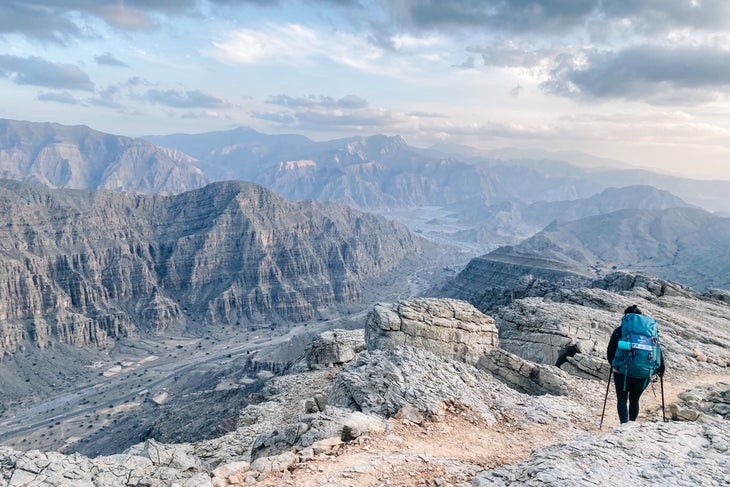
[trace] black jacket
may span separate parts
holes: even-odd
[[[618,347],[618,343],[621,337],[621,325],[619,325],[613,332],[609,340],[606,357],[609,363],[612,364],[614,358]],[[663,376],[665,371],[664,351],[665,350],[661,349],[660,361],[660,366],[656,372],[661,376]]]

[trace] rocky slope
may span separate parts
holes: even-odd
[[[365,335],[340,330],[320,337],[288,374],[272,379],[262,392],[261,403],[243,408],[236,431],[215,439],[191,444],[166,445],[151,441],[133,447],[123,455],[94,458],[0,448],[0,472],[10,485],[44,481],[54,485],[191,485],[208,486],[249,485],[442,485],[447,486],[612,484],[617,478],[630,483],[724,485],[730,474],[727,463],[730,404],[730,309],[725,301],[688,292],[660,292],[670,288],[663,281],[635,279],[632,283],[613,281],[614,290],[587,287],[563,288],[561,295],[515,301],[493,317],[482,315],[465,302],[442,299],[418,299],[373,308],[365,324]],[[627,304],[637,304],[646,312],[658,318],[668,360],[665,378],[668,422],[662,422],[661,403],[647,391],[642,399],[640,422],[618,427],[611,395],[603,431],[597,430],[605,389],[605,376],[580,373],[570,359],[555,367],[551,353],[537,353],[553,343],[537,343],[534,332],[540,330],[547,336],[558,330],[575,342],[576,353],[568,358],[602,362],[608,336]],[[502,333],[510,329],[510,322],[518,325],[508,337],[517,352],[532,354],[537,362],[503,349]],[[444,347],[445,338],[458,339],[459,347]],[[540,386],[540,390],[522,391],[529,384]],[[498,328],[501,340],[492,338]]]
[[[592,266],[612,267],[637,272],[645,272],[704,291],[710,288],[730,288],[730,269],[725,258],[730,250],[730,218],[722,218],[698,209],[688,208],[673,208],[664,210],[626,210],[569,222],[551,224],[541,232],[515,246],[514,252],[518,254],[537,255],[561,262],[568,268],[589,271]]]
[[[110,135],[96,131],[84,126],[67,126],[49,123],[34,123],[0,119],[0,178],[4,178],[40,184],[53,188],[98,189],[152,193],[174,194],[200,187],[211,181],[193,163],[193,158],[174,150],[161,148],[139,139]]]
[[[215,183],[202,189],[173,196],[147,196],[124,193],[51,190],[7,181],[0,183],[0,357],[30,346],[43,349],[54,343],[103,346],[112,338],[132,337],[141,332],[163,333],[198,332],[217,325],[260,326],[322,318],[371,298],[375,284],[403,266],[423,262],[436,254],[436,247],[412,235],[404,226],[334,204],[307,202],[293,204],[251,183]]]
[[[510,302],[517,297],[542,296],[565,285],[588,284],[620,269],[630,272],[657,276],[676,283],[675,287],[687,286],[701,292],[730,288],[730,268],[725,257],[730,251],[730,219],[717,216],[696,208],[683,207],[660,210],[620,210],[612,213],[583,218],[572,222],[553,222],[542,231],[514,246],[504,246],[471,260],[457,276],[438,288],[429,290],[428,295],[446,296],[469,301],[483,311]]]

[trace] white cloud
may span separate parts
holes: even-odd
[[[424,71],[418,63],[449,65],[446,60],[452,53],[453,47],[445,37],[434,35],[418,37],[410,35],[396,35],[391,38],[391,45],[395,51],[388,50],[374,43],[366,32],[347,32],[333,29],[313,28],[297,24],[281,24],[267,23],[259,29],[240,29],[230,32],[221,39],[213,42],[213,48],[203,53],[224,62],[238,64],[296,65],[314,64],[319,61],[326,60],[363,72],[398,78]]]
[[[357,68],[382,57],[382,50],[368,43],[367,38],[363,35],[327,30],[319,30],[296,24],[281,25],[268,23],[261,29],[241,29],[231,32],[222,40],[213,42],[214,48],[206,53],[224,62],[247,64],[304,64],[320,58]]]

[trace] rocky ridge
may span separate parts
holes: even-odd
[[[30,183],[40,184],[52,188],[97,189],[162,194],[175,194],[204,186],[211,181],[194,164],[194,159],[178,151],[159,147],[142,140],[102,133],[83,126],[68,126],[50,123],[34,123],[0,119],[0,177]]]
[[[730,218],[724,218],[696,208],[670,208],[661,210],[644,210],[628,209],[602,215],[588,217],[568,222],[554,222],[536,234],[510,249],[512,255],[529,260],[538,258],[557,263],[565,270],[586,274],[595,274],[595,270],[623,269],[629,272],[643,272],[658,276],[666,280],[680,282],[701,292],[711,288],[730,288],[729,268],[724,257],[730,250]]]
[[[0,358],[29,346],[44,349],[57,342],[78,346],[107,346],[112,339],[144,333],[196,333],[219,324],[238,326],[293,322],[320,318],[367,299],[369,288],[403,266],[408,267],[437,252],[435,246],[415,236],[399,224],[331,203],[291,203],[251,183],[225,182],[175,196],[148,196],[124,193],[51,190],[8,181],[0,183],[0,325]]]
[[[659,190],[650,186],[638,185],[615,188],[608,188],[596,194],[583,198],[554,201],[541,201],[528,204],[521,201],[511,201],[488,205],[473,204],[462,207],[457,206],[450,209],[458,215],[458,219],[473,228],[456,232],[454,238],[459,240],[506,245],[514,245],[540,231],[554,221],[564,222],[577,220],[591,216],[608,214],[622,209],[664,209],[691,206],[679,198],[666,191]]]
[[[103,474],[107,485],[246,485],[460,485],[584,485],[584,479],[604,485],[618,478],[637,483],[649,480],[663,486],[682,481],[721,485],[730,479],[726,463],[728,429],[727,416],[730,384],[712,381],[713,377],[728,377],[726,357],[730,313],[725,303],[690,294],[685,296],[656,296],[640,286],[618,293],[588,288],[564,290],[563,301],[528,300],[513,311],[526,322],[543,323],[549,314],[555,319],[568,309],[594,326],[596,342],[605,343],[626,302],[635,303],[660,320],[669,361],[665,382],[690,391],[678,395],[668,390],[673,420],[666,424],[656,420],[656,404],[647,392],[640,422],[610,430],[617,421],[608,419],[609,432],[601,433],[596,428],[605,389],[603,382],[563,371],[551,364],[543,364],[571,390],[567,396],[524,394],[509,376],[497,378],[487,369],[447,357],[453,352],[434,345],[439,341],[421,341],[418,347],[377,340],[377,335],[391,333],[382,327],[368,326],[364,343],[384,345],[356,353],[360,340],[353,334],[344,339],[325,338],[309,349],[310,356],[356,357],[341,366],[335,357],[330,367],[308,367],[319,360],[305,357],[286,375],[272,379],[260,403],[243,409],[236,432],[197,444],[163,445],[148,441],[119,456],[91,458],[0,449],[2,474],[11,485],[56,478],[50,485],[96,485]],[[435,319],[427,310],[457,310],[460,316],[478,316],[469,304],[451,300],[416,300],[399,304],[406,313],[399,317],[426,323]],[[390,314],[399,307],[383,305],[371,312],[368,322],[384,322],[375,314]],[[524,359],[514,372],[534,381],[534,374],[522,365],[540,365]],[[470,334],[493,329],[492,320],[485,316]],[[432,323],[431,337],[448,336],[451,329]],[[605,347],[581,348],[586,355],[600,358]],[[467,450],[478,452],[477,459],[458,445],[459,439],[471,441]],[[692,389],[691,385],[698,376],[710,381],[706,386]],[[687,320],[690,315],[707,321],[706,325]],[[484,355],[498,351],[499,342]],[[337,338],[354,332],[337,331]],[[682,343],[689,338],[696,350]],[[418,317],[413,310],[426,310]],[[697,349],[710,354],[698,356]]]

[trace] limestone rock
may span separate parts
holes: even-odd
[[[409,404],[405,404],[395,415],[395,418],[402,421],[406,421],[417,424],[422,424],[425,419],[422,413],[418,409],[413,406]]]
[[[630,422],[608,434],[597,436],[583,435],[565,443],[537,450],[525,461],[479,474],[473,480],[472,487],[528,486],[641,485],[651,484],[664,486],[687,485],[725,485],[730,477],[730,465],[727,461],[728,444],[725,439],[730,437],[730,422],[708,424],[690,423],[638,423]]]
[[[257,459],[251,463],[251,469],[255,470],[260,473],[266,475],[275,472],[284,472],[290,467],[297,463],[298,459],[297,455],[291,452],[285,452],[278,455],[266,457],[262,457]]]
[[[335,377],[328,399],[330,404],[387,418],[391,418],[405,407],[415,407],[426,419],[438,421],[444,416],[446,404],[459,404],[471,409],[489,424],[496,423],[495,411],[499,411],[503,414],[518,414],[515,404],[521,402],[523,395],[501,382],[489,373],[462,362],[444,359],[425,350],[408,347],[399,347],[389,350],[376,350],[361,354],[353,363],[349,364]],[[531,410],[537,414],[552,416],[542,405]]]
[[[125,453],[131,455],[136,455],[150,460],[154,465],[163,465],[181,471],[199,471],[205,469],[199,459],[193,456],[190,445],[180,444],[182,445],[160,443],[154,440],[148,440],[129,449]]]
[[[493,349],[482,357],[477,364],[478,368],[488,371],[518,391],[530,394],[542,394],[565,395],[571,394],[575,389],[567,373],[554,366],[536,364],[525,360],[516,355],[501,349]]]
[[[430,351],[444,358],[458,360],[474,365],[484,353],[498,346],[498,332],[493,320],[466,302],[451,299],[417,298],[395,304],[376,304],[366,319],[366,342],[369,350],[386,349],[404,345],[415,347]]]
[[[347,330],[335,329],[323,333],[310,342],[305,349],[305,357],[307,365],[310,369],[324,366],[339,365],[350,361],[354,359],[356,354],[366,349],[364,334],[364,330]]]
[[[383,419],[372,415],[364,414],[355,410],[346,421],[342,430],[342,440],[346,442],[356,439],[362,436],[368,436],[385,432],[386,428],[386,424]]]
[[[191,469],[185,465],[189,462],[177,463],[175,454],[168,456],[164,452],[158,459],[169,463],[161,464],[142,456],[131,454],[121,454],[90,459],[78,454],[66,455],[54,452],[43,453],[36,450],[25,452],[18,452],[5,447],[0,447],[0,482],[5,481],[3,485],[14,486],[31,485],[65,487],[127,487],[131,485],[146,485],[152,487],[162,487],[176,484],[191,487],[205,487],[212,486],[208,472],[197,467]],[[148,452],[157,451],[170,452],[179,451],[180,446],[156,444]],[[200,465],[199,461],[194,461],[195,465]]]
[[[301,423],[296,424],[284,425],[264,434],[259,435],[254,442],[251,448],[251,458],[252,462],[263,457],[270,457],[281,453],[291,448],[296,445],[304,432],[308,429],[308,425]]]
[[[313,455],[321,455],[319,454],[329,455],[337,453],[343,444],[343,440],[338,437],[327,438],[314,442],[310,447],[312,451]]]
[[[727,303],[690,293],[655,296],[642,285],[635,288],[626,283],[630,290],[618,293],[598,288],[581,287],[556,290],[541,298],[534,297],[514,300],[511,304],[490,311],[500,330],[500,347],[534,363],[556,365],[572,375],[603,380],[608,377],[609,365],[606,359],[606,349],[610,335],[619,324],[625,308],[636,303],[644,313],[655,318],[659,324],[659,333],[668,373],[676,370],[701,369],[709,365],[716,369],[727,367],[730,362],[730,338],[723,330],[730,328],[730,309]],[[630,282],[635,284],[643,281],[638,277]]]
[[[730,383],[724,382],[720,382],[715,384],[699,387],[683,392],[678,395],[680,402],[670,405],[670,410],[673,420],[684,421],[696,421],[702,419],[710,419],[712,418],[730,420]]]
[[[510,306],[497,309],[493,313],[500,330],[500,345],[503,349],[533,362],[561,367],[567,362],[572,370],[583,376],[591,376],[603,379],[609,373],[600,364],[605,361],[605,351],[609,337],[620,317],[613,313],[590,308],[579,304],[557,302],[540,298],[525,298],[513,302]],[[579,354],[579,349],[584,358],[569,360]],[[586,356],[592,356],[598,358],[595,363]]]

